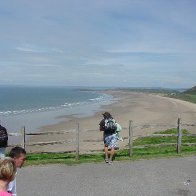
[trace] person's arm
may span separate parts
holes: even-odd
[[[102,120],[99,124],[99,129],[100,131],[104,131],[104,120]]]

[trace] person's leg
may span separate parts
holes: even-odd
[[[109,138],[111,138],[110,143],[110,145],[109,145],[111,149],[110,153],[110,157],[109,164],[111,164],[112,163],[115,152],[115,147],[117,147],[117,139],[116,134],[114,134]]]
[[[115,148],[112,147],[110,153],[110,162],[112,162],[114,154],[115,154]]]
[[[104,146],[105,158],[105,162],[108,163],[108,137],[104,134],[106,133],[103,134],[104,140]]]
[[[108,145],[105,144],[104,148],[105,154],[105,161],[108,162]]]

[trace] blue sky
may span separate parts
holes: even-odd
[[[187,88],[196,85],[196,0],[190,0],[83,0],[35,0],[31,1],[23,0],[8,1],[0,0],[0,85],[10,85],[71,86],[103,86],[136,87],[152,87]]]

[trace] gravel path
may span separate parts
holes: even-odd
[[[144,160],[137,161],[115,162],[111,166],[104,163],[92,164],[82,164],[74,166],[56,165],[34,166],[22,168],[18,173],[17,178],[17,184],[18,196],[196,196],[196,156],[191,157]]]

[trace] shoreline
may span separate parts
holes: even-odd
[[[127,91],[117,90],[104,91],[104,93],[111,94],[116,102],[106,105],[101,106],[101,108],[92,115],[84,117],[80,117],[69,115],[58,116],[62,121],[58,123],[53,125],[44,126],[40,128],[41,132],[53,131],[68,130],[72,132],[61,135],[52,135],[36,136],[29,138],[29,142],[37,142],[56,141],[68,139],[68,140],[73,141],[75,140],[76,132],[77,127],[79,122],[80,130],[80,140],[102,140],[102,132],[99,131],[99,122],[101,121],[103,112],[106,111],[110,112],[117,122],[123,127],[122,134],[123,138],[128,136],[128,126],[129,120],[133,120],[133,125],[150,124],[162,124],[173,125],[177,125],[177,119],[180,118],[182,119],[182,123],[194,123],[196,118],[196,105],[188,102],[146,93],[140,93]],[[29,151],[33,152],[38,151],[54,152],[67,151],[75,150],[75,142],[69,142],[71,143],[43,146],[39,146],[27,147]],[[80,142],[80,150],[85,152],[91,150],[103,150],[103,142]],[[137,137],[141,135],[151,134],[156,131],[159,131],[167,129],[165,127],[145,128],[134,128],[134,137]],[[128,141],[119,142],[119,148],[126,146]],[[196,132],[193,128],[190,132],[195,133]],[[68,118],[68,120],[64,121],[63,120],[64,117]]]
[[[69,104],[68,103],[66,107],[64,107],[60,105],[56,107],[56,109],[51,106],[51,107],[47,106],[48,110],[46,110],[38,109],[33,112],[27,112],[15,114],[7,115],[1,115],[0,113],[0,117],[2,125],[6,127],[9,132],[20,132],[22,127],[25,126],[27,131],[32,132],[38,132],[42,126],[53,125],[61,122],[62,121],[67,121],[70,115],[81,117],[85,116],[89,116],[93,115],[94,111],[97,111],[102,105],[106,105],[111,102],[113,101],[112,96],[104,93],[97,92],[96,95],[97,95],[95,99],[90,99],[90,98],[83,102],[83,101]]]

